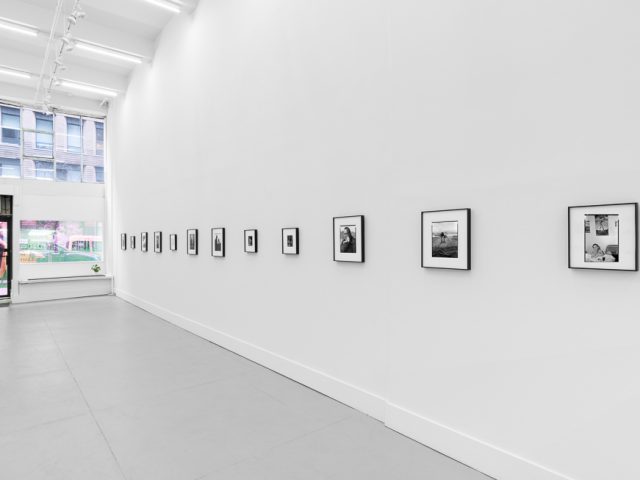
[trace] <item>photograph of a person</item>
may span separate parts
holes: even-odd
[[[177,249],[177,234],[170,234],[169,239],[169,247],[170,251],[176,251]]]
[[[568,267],[574,269],[611,270],[638,271],[637,216],[638,212],[637,203],[573,206],[568,209],[569,216],[568,235],[569,250]]]
[[[141,234],[141,251],[143,252],[147,252],[148,250],[148,232],[144,232],[142,233]]]
[[[126,250],[127,248],[127,235],[126,233],[122,233],[121,236],[121,250]]]
[[[443,222],[434,222],[432,225],[432,257],[449,258],[458,258],[458,221],[445,221]]]
[[[339,217],[334,217],[333,222],[334,250],[334,261],[343,262],[351,262],[360,263],[364,262],[364,215],[355,215],[357,216]]]
[[[188,229],[187,232],[187,255],[198,255],[198,229]]]
[[[462,209],[427,211],[421,212],[422,241],[421,264],[423,268],[466,270],[471,270],[471,209]]]
[[[356,225],[341,225],[340,228],[340,253],[357,253],[357,246],[356,242],[357,236],[357,229]]]
[[[130,235],[129,238],[130,247],[131,249],[135,249],[136,247],[136,236],[134,235]]]
[[[590,223],[595,221],[596,227],[595,235],[585,229],[584,242],[585,240],[585,262],[619,262],[619,226],[618,215],[594,215],[587,213],[585,216],[585,221]]]
[[[257,253],[258,249],[258,233],[256,229],[252,229],[248,230],[244,230],[244,253]]]
[[[211,231],[212,246],[211,255],[215,257],[225,257],[225,228],[212,228]]]
[[[161,253],[162,251],[162,232],[158,231],[154,232],[154,252],[157,253]]]
[[[281,237],[282,245],[282,254],[289,255],[295,255],[299,254],[299,229],[294,227],[290,228],[282,228],[282,239]]]

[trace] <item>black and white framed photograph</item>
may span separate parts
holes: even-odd
[[[299,228],[282,228],[282,254],[289,255],[299,255]]]
[[[471,209],[460,209],[429,211],[421,212],[421,267],[426,268],[465,270],[471,270]]]
[[[638,203],[577,206],[568,207],[568,246],[569,268],[582,269],[638,271],[638,229],[637,225],[638,211]]]
[[[136,235],[133,235],[133,234],[129,236],[129,243],[130,249],[135,249],[136,247]]]
[[[126,250],[127,248],[127,235],[126,233],[122,233],[121,236],[121,250]]]
[[[155,231],[154,234],[154,252],[157,253],[161,253],[162,251],[162,232],[160,231]]]
[[[225,228],[211,228],[211,255],[214,257],[225,257]]]
[[[198,229],[187,229],[187,255],[198,255]]]
[[[258,253],[258,231],[255,229],[250,229],[248,230],[244,230],[244,252],[249,253]]]
[[[142,232],[141,235],[141,251],[143,252],[147,252],[148,250],[148,232]]]
[[[363,263],[365,260],[364,249],[365,245],[364,228],[364,215],[333,217],[333,245],[334,249],[333,260],[340,262],[350,262]]]
[[[172,251],[177,251],[177,234],[170,234],[169,237],[169,250]]]

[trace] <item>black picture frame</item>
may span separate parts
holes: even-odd
[[[333,217],[333,261],[337,262],[356,263],[365,263],[365,215],[349,215],[347,216],[341,216]],[[336,229],[336,225],[343,230],[349,227],[346,223],[353,225],[354,221],[357,230],[354,245],[355,252],[343,252],[341,246],[340,236],[343,232]],[[350,228],[347,233],[351,235]]]
[[[568,237],[567,265],[569,269],[576,270],[624,271],[627,272],[637,272],[639,268],[638,255],[638,202],[623,202],[621,203],[579,205],[569,206],[567,211]],[[609,268],[610,263],[605,262],[583,263],[589,266],[579,266],[572,263],[572,245],[572,211],[580,209],[607,209],[612,211],[617,207],[633,207],[632,219],[634,224],[630,230],[633,237],[633,243],[631,251],[634,257],[631,263],[631,268]],[[583,248],[584,255],[586,258],[586,227],[584,218],[580,218],[580,223],[576,226],[582,226]],[[616,263],[620,260],[620,252],[618,243],[618,256]],[[615,214],[605,214],[609,216]],[[618,229],[618,238],[620,234]],[[606,251],[609,248],[605,246]],[[595,215],[603,215],[601,213]]]
[[[157,253],[161,253],[162,251],[162,232],[160,231],[155,231],[154,234],[154,252]]]
[[[178,247],[177,246],[177,234],[170,234],[169,237],[169,250],[172,251],[177,251]]]
[[[471,252],[472,231],[471,208],[459,208],[457,209],[431,210],[421,212],[421,268],[431,269],[460,270],[466,271],[471,270]],[[425,265],[425,216],[432,214],[446,214],[451,212],[452,216],[452,221],[460,219],[466,224],[466,235],[464,236],[466,243],[466,247],[464,249],[466,261],[461,262],[461,266],[445,266]],[[457,219],[453,219],[453,214],[456,212],[460,213],[463,215]]]
[[[126,251],[127,249],[127,234],[125,233],[121,233],[121,250]]]
[[[244,232],[244,253],[258,253],[258,229],[245,229]]]
[[[211,256],[219,258],[225,257],[226,251],[226,235],[224,227],[212,227],[211,230]],[[220,249],[216,251],[216,239],[220,240]]]
[[[134,250],[135,248],[136,250],[136,235],[133,235],[133,234],[129,236],[130,249]]]
[[[281,231],[281,253],[285,255],[299,255],[299,227],[284,227]],[[293,250],[287,243],[287,238],[289,234],[293,235],[293,244],[294,242]]]
[[[148,250],[148,232],[142,232],[141,235],[141,251],[143,252],[147,252]]]
[[[186,241],[187,249],[187,255],[198,255],[198,229],[188,229],[187,232],[187,243]],[[193,239],[193,242],[190,241]]]

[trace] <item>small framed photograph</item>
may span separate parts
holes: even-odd
[[[282,228],[282,254],[289,255],[299,255],[299,228]]]
[[[455,209],[451,210],[427,211],[421,212],[421,234],[422,238],[421,263],[422,268],[431,268],[465,270],[471,270],[471,209]]]
[[[248,230],[244,230],[244,252],[249,253],[258,253],[258,231],[255,229],[250,229]]]
[[[162,233],[161,231],[158,231],[154,232],[154,252],[157,253],[161,253],[162,251]]]
[[[638,229],[637,225],[638,213],[638,203],[624,203],[620,204],[578,206],[568,207],[568,267],[575,269],[615,270],[622,271],[638,271]]]
[[[170,251],[177,251],[177,234],[170,234],[169,239],[169,247]]]
[[[211,255],[214,257],[225,257],[225,228],[211,228]]]
[[[198,229],[188,229],[187,232],[187,255],[198,255]]]
[[[355,216],[333,217],[333,243],[334,249],[333,260],[340,262],[350,262],[363,263],[365,260],[364,249],[365,245],[364,228],[364,215],[357,215]]]
[[[127,235],[126,233],[122,233],[121,236],[121,250],[126,250],[127,248]]]
[[[141,251],[143,252],[147,252],[148,250],[148,232],[142,232],[141,235]]]
[[[134,235],[130,235],[129,238],[130,247],[131,249],[135,249],[136,247],[136,236]]]

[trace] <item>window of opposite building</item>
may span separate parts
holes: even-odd
[[[20,108],[6,107],[0,107],[0,113],[1,135],[2,143],[8,144],[19,145],[20,143],[20,131],[21,127],[20,112]]]
[[[31,108],[12,105],[0,105],[0,177],[4,177],[60,181],[65,182],[104,183],[105,129],[104,119],[78,115],[70,115],[62,112],[50,113]]]

